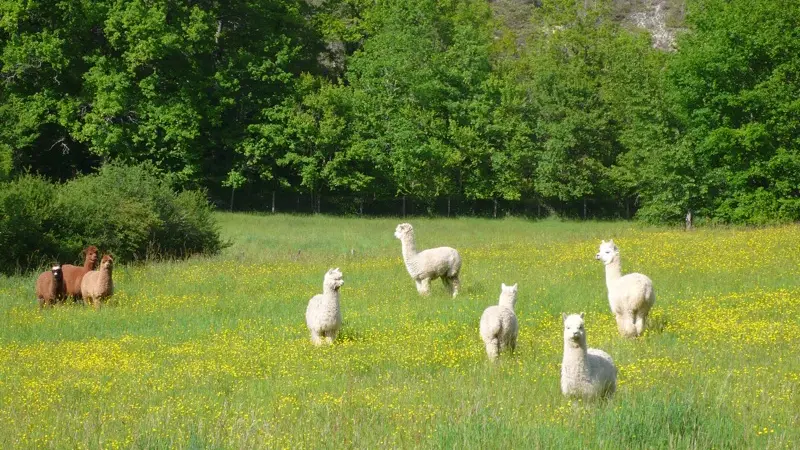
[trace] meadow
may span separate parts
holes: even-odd
[[[391,235],[399,220],[217,213],[222,233],[231,244],[217,257],[121,266],[114,269],[116,296],[99,311],[72,304],[39,311],[33,293],[35,274],[0,278],[0,448],[798,448],[800,442],[800,228],[796,226],[761,228],[704,228],[692,232],[620,222],[563,222],[555,220],[413,219],[419,249],[442,245],[456,246],[463,258],[461,295],[452,300],[437,281],[429,298],[419,297],[402,263],[399,241]],[[618,393],[608,402],[588,403],[564,400],[559,389],[562,336],[561,313],[585,312],[589,346],[610,352],[619,368]],[[603,265],[594,259],[599,241],[612,237],[621,248],[623,272],[639,271],[653,278],[657,298],[647,333],[636,341],[620,338],[607,303]],[[483,309],[497,301],[501,283],[517,283],[520,336],[516,354],[503,356],[497,366],[487,362],[477,325]],[[344,327],[334,347],[312,347],[303,318],[309,297],[320,292],[324,271],[340,266],[346,282],[341,291]]]

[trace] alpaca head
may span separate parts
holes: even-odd
[[[413,235],[413,226],[409,223],[400,223],[396,228],[394,235],[397,238],[402,240],[408,236]]]
[[[342,273],[339,268],[335,268],[327,271],[324,278],[324,287],[325,287],[334,291],[338,291],[340,287],[344,284]]]
[[[515,285],[508,286],[501,282],[500,304],[509,303],[512,308],[515,304],[518,290],[518,283],[513,284]]]
[[[573,347],[580,347],[585,346],[586,338],[584,326],[584,313],[582,312],[579,314],[575,314],[567,315],[562,312],[562,316],[564,327],[564,340],[565,344],[568,344]]]
[[[60,264],[56,264],[52,266],[51,270],[53,277],[55,281],[59,282],[63,279],[63,275],[62,268]]]
[[[619,255],[619,249],[613,241],[614,240],[609,240],[607,243],[604,239],[600,244],[599,251],[596,255],[596,259],[602,261],[604,265],[607,265],[614,261]]]
[[[100,265],[101,270],[102,269],[106,269],[111,270],[113,267],[113,257],[109,254],[105,254],[102,258]]]
[[[92,246],[87,247],[85,251],[85,259],[91,263],[91,267],[94,268],[97,263],[98,257],[98,251],[97,247],[92,245]]]

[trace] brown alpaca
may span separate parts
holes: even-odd
[[[81,282],[81,291],[84,302],[87,305],[91,304],[97,310],[100,306],[100,301],[105,299],[113,295],[113,282],[112,277],[113,263],[113,259],[111,255],[105,254],[102,259],[98,271],[91,271],[85,274]]]
[[[55,264],[50,271],[46,271],[40,274],[36,282],[36,296],[38,301],[39,307],[50,306],[56,301],[60,301],[66,298],[64,279],[61,265]]]
[[[62,269],[66,287],[66,295],[72,297],[76,300],[81,298],[81,281],[85,274],[93,270],[97,264],[98,256],[98,249],[94,246],[90,246],[85,249],[85,261],[83,267],[67,264],[63,265]]]

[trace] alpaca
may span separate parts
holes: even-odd
[[[36,284],[36,296],[38,301],[39,307],[50,306],[55,302],[60,301],[66,298],[65,287],[63,275],[63,270],[61,265],[57,264],[52,266],[51,270],[41,273],[37,279]]]
[[[98,271],[90,271],[83,276],[81,283],[81,292],[85,305],[91,304],[97,310],[100,306],[100,301],[112,296],[114,289],[112,277],[113,265],[113,259],[111,255],[106,254],[102,258]]]
[[[562,314],[564,329],[564,351],[561,372],[561,392],[568,397],[578,397],[586,399],[602,398],[614,394],[616,388],[617,370],[611,357],[604,351],[587,347],[586,335],[584,327],[584,313],[568,315]]]
[[[85,249],[85,261],[82,267],[69,264],[62,265],[63,274],[66,285],[66,295],[71,297],[75,300],[81,299],[81,282],[84,275],[95,268],[98,258],[98,249],[94,246],[90,246]]]
[[[311,340],[314,345],[319,346],[325,343],[332,344],[336,338],[342,324],[342,318],[340,308],[340,296],[339,289],[344,283],[341,271],[337,268],[328,270],[324,277],[322,294],[318,294],[311,298],[308,304],[306,312],[306,322],[311,334]]]
[[[511,286],[507,286],[503,283],[501,286],[501,293],[499,299],[499,304],[486,308],[481,317],[480,322],[480,335],[485,344],[487,354],[490,360],[496,361],[500,352],[506,348],[510,348],[512,353],[515,351],[518,333],[518,322],[514,310],[518,287],[518,283]]]
[[[605,266],[609,305],[616,318],[619,332],[624,337],[639,337],[644,331],[648,314],[655,301],[655,296],[652,281],[649,277],[639,273],[632,273],[622,276],[619,248],[610,240],[601,242],[596,259],[602,261]]]
[[[413,226],[408,223],[402,223],[397,226],[394,236],[401,240],[403,257],[408,273],[416,283],[417,290],[422,295],[430,295],[430,281],[440,277],[454,299],[457,295],[460,287],[459,274],[462,263],[460,255],[455,249],[448,247],[441,247],[424,250],[420,252],[416,252]]]

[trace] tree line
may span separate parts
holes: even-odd
[[[429,204],[449,196],[482,201],[535,201],[549,209],[580,211],[589,201],[596,215],[621,218],[634,213],[640,219],[661,223],[681,221],[687,212],[711,221],[754,224],[800,219],[800,3],[787,0],[687,0],[674,52],[654,48],[651,34],[619,19],[620,1],[540,0],[527,9],[522,28],[513,26],[486,0],[230,0],[159,0],[44,2],[0,0],[0,180],[34,172],[59,181],[94,171],[105,162],[152,163],[175,188],[205,188],[212,198],[227,199],[235,190],[294,192],[312,197],[390,198],[408,196]]]

